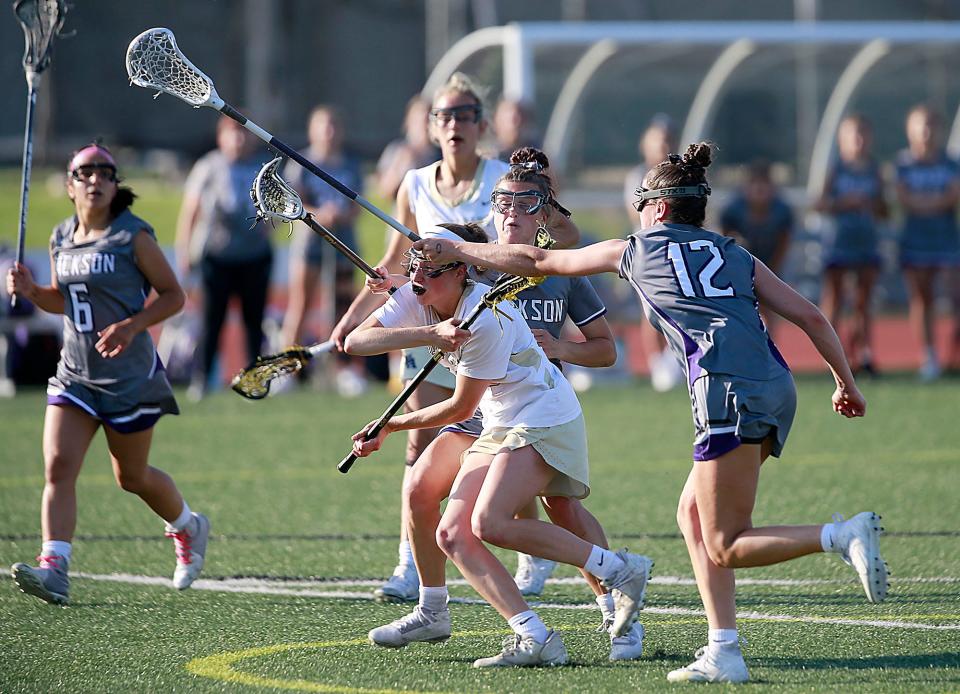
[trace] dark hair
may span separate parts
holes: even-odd
[[[555,196],[551,179],[544,171],[549,167],[549,161],[545,153],[538,149],[529,146],[520,148],[514,151],[510,158],[510,169],[500,178],[498,182],[508,181],[530,183],[534,185],[550,200]]]
[[[111,216],[115,218],[132,206],[138,196],[133,191],[130,187],[118,185],[124,180],[117,174],[115,181],[117,184],[117,189],[113,199],[111,200],[110,209]],[[94,146],[107,152],[113,159],[113,155],[109,148],[103,145],[102,138],[98,137],[93,140],[72,151],[67,161],[71,163],[78,153],[89,147]]]
[[[706,141],[695,144],[690,144],[683,155],[670,154],[667,159],[656,166],[647,176],[645,187],[650,190],[666,188],[708,185],[705,173],[712,161],[712,145]],[[671,202],[667,221],[698,226],[704,223],[707,199],[706,195],[699,197],[665,197]]]
[[[487,235],[483,228],[478,224],[473,222],[463,224],[455,223],[441,223],[436,226],[438,226],[452,232],[460,237],[465,241],[473,243],[487,243],[488,239]]]

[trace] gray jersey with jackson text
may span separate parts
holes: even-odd
[[[728,374],[756,380],[772,380],[782,375],[789,369],[768,335],[760,317],[754,284],[755,258],[732,239],[696,226],[668,223],[635,233],[627,238],[627,247],[620,261],[619,275],[630,282],[641,298],[647,318],[667,338],[672,350],[684,366],[690,384],[704,374]]]
[[[49,243],[58,287],[65,300],[64,311],[63,346],[55,377],[50,385],[62,389],[75,384],[97,393],[96,411],[102,413],[123,411],[137,403],[172,400],[172,393],[157,356],[151,336],[145,331],[138,333],[119,356],[104,359],[95,348],[100,331],[143,310],[150,286],[136,263],[133,240],[136,234],[142,231],[156,238],[153,229],[144,221],[126,210],[115,219],[102,237],[89,242],[75,243],[76,216],[64,221],[54,229]]]

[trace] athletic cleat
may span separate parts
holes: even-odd
[[[374,596],[377,601],[393,603],[415,601],[419,599],[419,579],[415,565],[411,564],[407,566],[401,565],[396,567],[391,577],[380,587],[374,591]]]
[[[863,512],[846,521],[840,514],[834,514],[833,519],[836,525],[833,543],[838,548],[843,561],[852,566],[857,572],[868,599],[872,603],[882,602],[887,596],[889,570],[879,551],[879,537],[883,530],[880,524],[881,517],[871,512]]]
[[[602,581],[603,585],[611,589],[614,599],[615,610],[613,624],[610,632],[614,637],[624,636],[634,622],[644,605],[646,588],[654,563],[649,557],[633,554],[621,549],[616,555],[625,562],[625,566],[615,574]]]
[[[55,555],[37,556],[39,566],[35,568],[23,563],[16,563],[11,568],[11,574],[15,582],[23,593],[37,597],[50,604],[65,605],[69,603],[69,580],[67,572],[68,562],[63,556]]]
[[[568,654],[559,634],[554,631],[550,631],[545,642],[541,644],[537,642],[531,637],[521,637],[518,633],[504,638],[502,652],[496,656],[478,659],[473,664],[474,668],[495,667],[535,667],[565,665],[568,660]]]
[[[199,576],[204,566],[206,549],[210,530],[210,522],[205,515],[197,513],[191,513],[197,523],[195,532],[191,534],[184,530],[178,532],[168,528],[165,536],[173,538],[177,562],[173,578],[173,587],[179,590],[188,589]]]
[[[645,631],[643,625],[635,621],[628,631],[622,636],[614,636],[610,634],[611,649],[609,657],[609,661],[633,660],[638,659],[642,656],[643,642]],[[613,620],[604,620],[601,629],[609,634],[612,627]]]
[[[735,645],[728,647],[704,647],[698,650],[695,655],[695,661],[689,665],[669,672],[667,676],[667,680],[674,683],[685,682],[715,682],[742,683],[749,680],[749,674],[739,647]]]
[[[551,576],[556,566],[557,562],[518,552],[518,568],[514,579],[522,596],[541,595],[544,588],[546,580]]]
[[[450,613],[448,609],[436,612],[424,608],[418,604],[411,613],[386,625],[371,630],[368,634],[368,640],[373,645],[391,648],[402,648],[413,642],[439,643],[451,638],[451,624]]]

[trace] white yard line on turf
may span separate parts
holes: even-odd
[[[319,590],[319,586],[332,586],[336,582],[301,582],[295,586],[315,586],[316,588],[295,587],[293,582],[256,579],[227,579],[221,580],[199,579],[192,584],[192,589],[219,592],[279,595],[333,599],[373,600],[372,593],[364,591]],[[866,620],[809,616],[800,616],[751,612],[739,612],[738,617],[745,619],[842,625],[944,631],[960,631],[960,625],[935,625],[895,620]],[[142,585],[171,587],[171,580],[166,577],[125,574],[92,574],[77,572],[72,576],[90,580]],[[643,612],[655,614],[695,616],[704,616],[704,611],[681,608],[668,608],[646,607]],[[533,607],[548,609],[597,610],[596,603],[568,604],[530,602]],[[956,582],[958,579],[916,578],[898,578],[897,582]],[[461,604],[487,604],[483,600],[475,598],[451,598],[450,602]],[[692,580],[678,577],[661,577],[651,582],[669,583],[668,579],[676,579],[676,583]],[[380,582],[356,582],[338,581],[344,585],[380,584]],[[576,579],[553,579],[550,583],[573,582]],[[844,583],[848,582],[823,580],[819,583]],[[448,582],[457,585],[466,583],[461,580]],[[801,585],[799,579],[786,585]],[[753,579],[757,583],[768,579]],[[811,580],[802,584],[810,585]]]

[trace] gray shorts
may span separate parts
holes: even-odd
[[[742,443],[758,444],[770,437],[772,441],[772,455],[779,457],[791,428],[796,409],[796,393],[792,375],[786,371],[781,377],[765,381],[745,379],[724,374],[711,374],[700,377],[693,383],[691,399],[695,429],[693,456],[694,461],[714,460],[736,448]]]
[[[440,433],[448,432],[465,434],[477,439],[481,434],[483,430],[482,414],[478,409],[471,418],[454,424],[447,425],[441,428]]]

